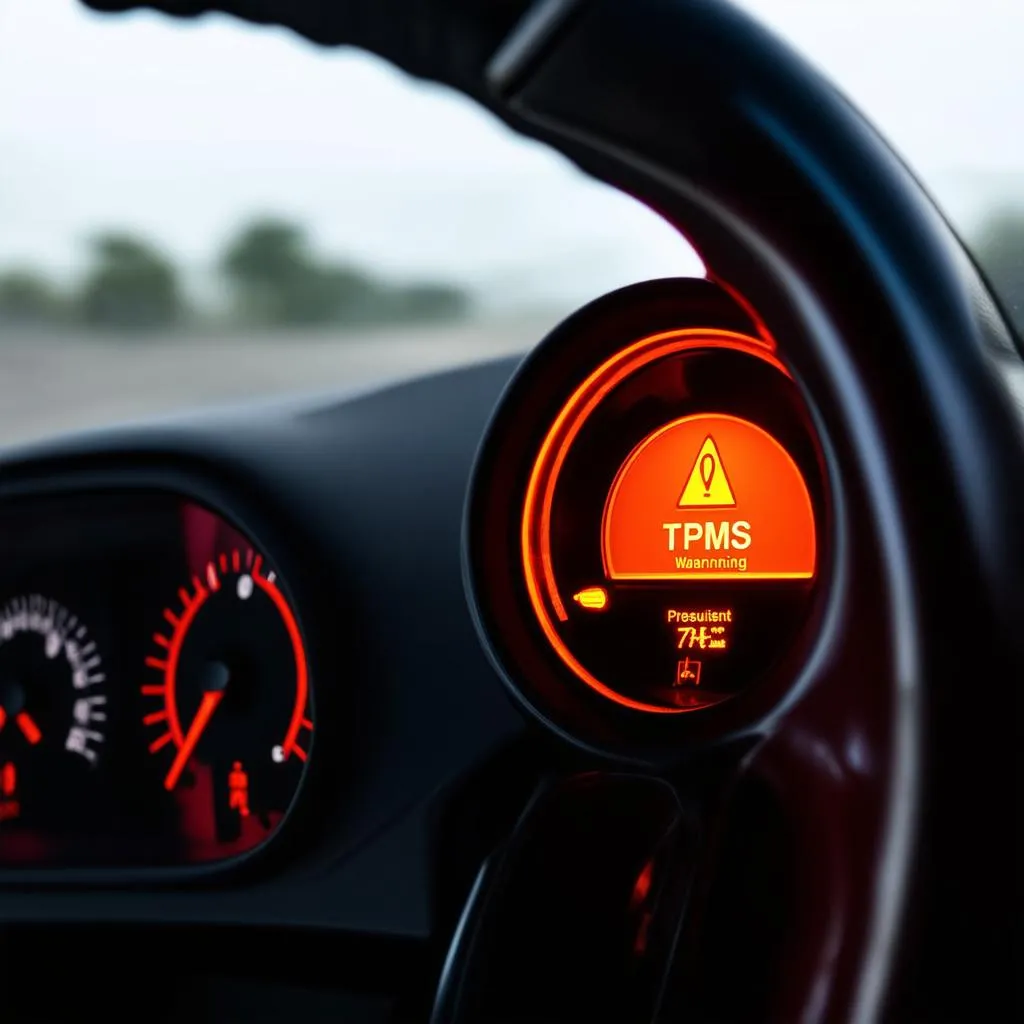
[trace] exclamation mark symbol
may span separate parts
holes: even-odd
[[[735,507],[736,503],[729,479],[729,475],[720,451],[711,435],[707,435],[694,459],[677,505],[681,508],[689,507],[722,508]]]
[[[704,498],[711,498],[711,486],[714,478],[716,467],[716,459],[712,453],[708,452],[701,457],[700,464],[700,475],[704,488]]]

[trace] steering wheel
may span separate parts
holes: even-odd
[[[505,855],[482,871],[448,958],[434,1019],[463,1020],[522,1015],[583,1017],[602,1012],[580,987],[601,991],[600,963],[567,953],[557,970],[547,960],[572,930],[530,936],[522,908],[560,897],[568,909],[585,914],[599,896],[601,871],[587,866],[567,894],[565,870],[613,833],[673,837],[665,850],[680,928],[669,930],[651,1014],[729,1018],[754,1012],[785,1021],[999,1017],[1009,1015],[1019,990],[1013,957],[1018,928],[1020,724],[1024,556],[1021,417],[1006,380],[1020,362],[1016,344],[980,273],[913,176],[851,105],[796,55],[738,11],[716,0],[255,0],[170,0],[153,6],[183,16],[214,9],[291,28],[319,44],[363,47],[420,76],[468,93],[518,130],[561,150],[587,172],[654,207],[695,244],[711,274],[779,344],[797,381],[814,399],[836,504],[834,595],[818,644],[791,699],[751,727],[752,741],[728,752],[730,787],[709,787],[692,778],[643,781],[601,761],[535,801]],[[716,843],[765,869],[734,872],[730,900],[706,878],[707,851]],[[789,911],[780,930],[766,908],[784,897]],[[103,11],[139,6],[124,0],[90,0]]]

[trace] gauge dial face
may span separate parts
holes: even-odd
[[[551,649],[581,683],[615,703],[646,712],[679,713],[718,704],[756,682],[787,653],[805,622],[819,564],[820,482],[816,449],[794,382],[763,343],[725,332],[675,332],[642,340],[601,365],[572,395],[549,428],[533,464],[522,513],[522,567],[531,607]]]
[[[147,680],[140,689],[148,707],[142,722],[149,732],[148,752],[159,760],[161,787],[177,801],[181,812],[182,834],[191,861],[201,861],[241,853],[262,843],[275,830],[294,799],[302,779],[313,729],[305,648],[293,613],[263,557],[249,546],[218,552],[164,610],[161,627],[153,636],[153,649],[146,659]]]
[[[93,771],[103,755],[107,719],[106,674],[97,646],[78,616],[54,600],[39,594],[13,596],[0,609],[0,821],[6,857],[13,860],[27,859],[36,845],[35,831],[41,822],[49,823],[58,807],[67,827],[74,828],[89,794]],[[27,858],[20,858],[18,850],[24,845]]]

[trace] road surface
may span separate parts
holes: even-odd
[[[114,338],[83,334],[46,337],[7,330],[0,333],[0,445],[10,445],[83,428],[100,427],[204,407],[235,404],[248,398],[343,392],[420,373],[528,350],[553,326],[551,317],[526,320],[368,331],[357,333],[272,333],[175,337],[130,336]]]

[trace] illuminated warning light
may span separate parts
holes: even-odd
[[[608,605],[608,595],[605,589],[600,587],[589,587],[573,595],[573,600],[586,610],[597,611],[604,610]]]
[[[800,470],[781,444],[758,425],[727,414],[699,414],[675,420],[646,437],[630,454],[615,477],[603,514],[602,555],[606,577],[617,580],[810,579],[815,574],[816,534],[811,499]]]
[[[734,507],[736,503],[732,489],[717,446],[712,436],[708,435],[701,446],[678,502],[678,507],[708,507],[715,508]]]
[[[249,782],[248,774],[245,772],[241,761],[235,760],[228,775],[229,805],[230,810],[236,810],[241,817],[248,817],[250,813],[248,792]]]

